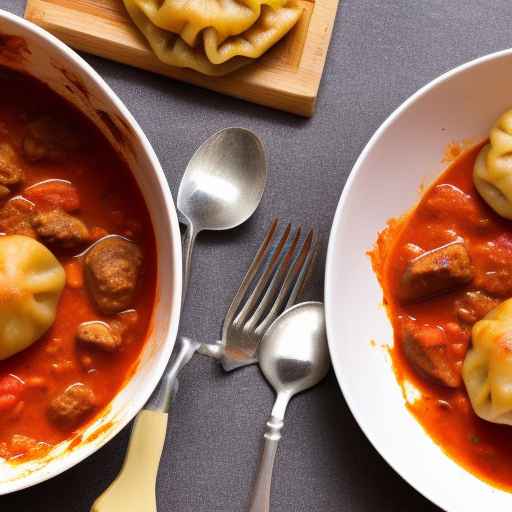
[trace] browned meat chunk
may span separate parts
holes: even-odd
[[[62,159],[70,151],[76,150],[80,145],[80,139],[73,127],[65,121],[51,117],[43,117],[29,124],[23,143],[23,149],[25,157],[32,162],[43,160],[57,161]]]
[[[436,382],[451,387],[458,387],[461,383],[461,375],[459,366],[453,362],[450,348],[448,338],[445,332],[439,328],[427,325],[416,325],[415,322],[409,322],[405,324],[403,332],[403,346],[404,354],[415,369]]]
[[[30,221],[33,210],[33,205],[29,202],[20,198],[13,198],[6,203],[0,210],[0,232],[10,235],[18,234],[36,238],[35,232]]]
[[[401,278],[399,294],[402,301],[415,301],[425,299],[439,293],[445,292],[470,282],[473,276],[473,271],[470,258],[464,244],[460,242],[456,242],[438,248],[421,255],[410,262]]]
[[[71,215],[60,209],[56,209],[48,211],[43,211],[35,214],[31,220],[32,226],[39,237],[45,242],[51,244],[57,244],[64,248],[72,248],[81,245],[89,239],[89,233],[87,228],[81,220]]]
[[[463,298],[455,302],[455,311],[457,318],[461,324],[464,324],[470,327],[486,315],[500,303],[500,301],[491,297],[480,291],[472,291],[465,294]]]
[[[512,293],[512,235],[502,234],[495,240],[472,246],[472,257],[475,262],[475,286],[478,288],[491,295],[501,297],[509,297]]]
[[[120,238],[108,238],[95,244],[85,257],[86,280],[90,291],[100,311],[106,314],[113,314],[126,309],[130,306],[136,285],[139,271],[142,261],[141,250],[133,243]]]
[[[108,323],[100,321],[88,321],[80,324],[77,331],[77,339],[85,345],[101,349],[105,351],[111,352],[117,349],[120,345],[122,341],[122,327],[120,322],[114,321]]]
[[[24,178],[24,174],[22,169],[19,165],[18,157],[10,144],[3,142],[5,143],[0,143],[0,185],[7,186],[13,186],[22,182]]]
[[[95,397],[93,392],[90,387],[82,383],[75,383],[67,388],[64,392],[52,400],[49,406],[48,414],[51,421],[63,427],[68,427],[73,425],[82,419],[94,409],[95,405]]]

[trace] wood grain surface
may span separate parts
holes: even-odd
[[[304,8],[304,12],[297,26],[279,43],[255,63],[225,77],[208,77],[194,71],[168,66],[162,63],[153,55],[146,42],[131,22],[120,0],[27,0],[25,17],[46,29],[74,48],[113,60],[158,73],[219,92],[278,109],[305,116],[313,114],[339,0],[323,0],[319,2],[300,0]]]

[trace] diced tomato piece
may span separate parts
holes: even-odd
[[[130,328],[137,324],[138,318],[138,314],[136,310],[135,309],[131,309],[123,312],[119,314],[119,318],[125,329],[126,328]]]
[[[23,196],[41,208],[60,208],[68,212],[76,210],[80,208],[80,199],[77,189],[69,183],[63,181],[51,180],[31,186],[23,192]]]
[[[465,415],[469,415],[472,411],[472,407],[468,398],[465,394],[459,392],[451,399],[451,403],[454,407],[456,409]]]
[[[481,290],[491,295],[495,296],[508,297],[512,292],[512,238],[507,234],[502,234],[494,240],[487,240],[486,242],[473,244],[471,255],[476,272],[475,277],[475,286]]]
[[[0,396],[10,394],[16,396],[20,395],[24,388],[24,383],[19,379],[13,375],[10,374],[0,379]]]
[[[108,235],[108,231],[105,229],[101,227],[95,226],[90,229],[90,237],[91,241],[95,241]]]
[[[448,336],[450,343],[462,345],[467,347],[469,345],[470,337],[469,332],[464,329],[458,324],[454,322],[448,322],[444,327],[445,331]]]
[[[66,276],[66,282],[69,287],[74,288],[82,288],[84,280],[83,279],[83,271],[82,264],[79,260],[74,260],[64,265]]]
[[[10,443],[10,449],[13,454],[24,454],[28,452],[36,446],[36,442],[33,438],[23,435],[18,434],[14,434],[11,438]]]
[[[28,377],[25,381],[27,387],[32,388],[39,389],[43,390],[48,388],[48,384],[45,378],[40,376],[30,376],[32,377]]]
[[[22,381],[13,375],[8,375],[0,379],[0,413],[5,412],[14,408],[20,400],[22,392],[25,386]]]
[[[18,403],[19,399],[15,396],[11,394],[0,394],[0,413],[8,411],[14,408],[17,403]]]
[[[430,191],[420,210],[420,215],[436,221],[440,219],[450,219],[450,223],[452,228],[456,226],[463,226],[471,228],[480,228],[485,226],[489,221],[485,214],[474,200],[467,194],[460,189],[450,184],[439,184]],[[433,223],[438,225],[438,222]]]
[[[511,254],[512,252],[512,235],[508,233],[501,233],[496,239],[496,245],[504,250],[508,250]]]

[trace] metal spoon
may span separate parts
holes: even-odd
[[[263,338],[259,350],[259,365],[264,375],[276,392],[277,396],[270,418],[266,425],[264,447],[251,500],[250,512],[268,512],[270,508],[270,496],[272,472],[276,453],[281,434],[285,412],[289,402],[294,395],[316,385],[326,376],[329,368],[329,359],[326,335],[323,304],[318,302],[305,302],[290,308],[274,321]]]
[[[245,222],[254,212],[259,204],[265,187],[267,172],[264,150],[261,141],[249,130],[238,128],[227,128],[213,135],[198,148],[187,166],[178,191],[177,206],[185,219],[187,226],[183,247],[184,274],[183,283],[183,301],[184,301],[190,277],[192,254],[196,237],[201,230],[224,230],[231,229]]]

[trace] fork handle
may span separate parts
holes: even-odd
[[[264,445],[253,490],[249,512],[269,512],[270,508],[270,499],[272,475],[274,463],[279,441],[281,438],[281,431],[284,425],[283,421],[273,416],[272,415],[266,425],[266,429],[264,435]]]

